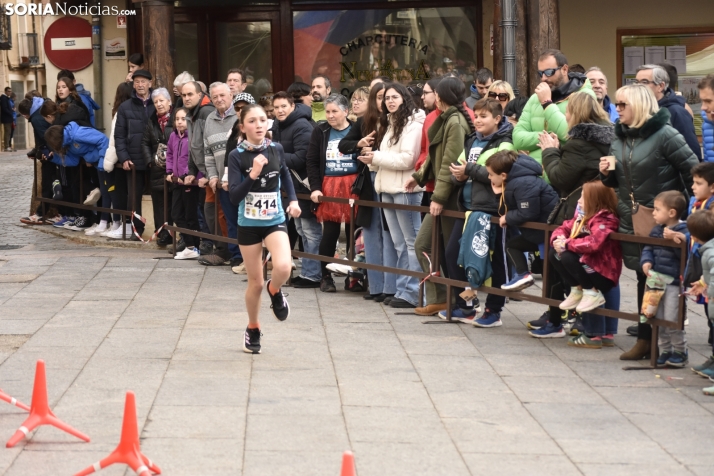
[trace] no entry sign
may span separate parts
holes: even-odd
[[[58,68],[73,71],[79,71],[90,65],[93,61],[92,40],[92,31],[91,24],[82,18],[74,17],[63,17],[51,24],[45,35],[44,42],[45,53],[50,61]]]

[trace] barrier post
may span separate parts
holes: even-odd
[[[431,279],[431,273],[440,273],[441,232],[441,215],[432,216],[432,245],[431,254],[432,268],[427,279]],[[452,310],[451,306],[452,296],[452,284],[446,283],[446,306],[447,320],[442,319],[422,321],[423,324],[456,324],[460,322],[452,319]]]
[[[85,199],[83,186],[84,166],[85,168],[84,161],[80,159],[79,166],[79,196],[80,204],[83,204]]]
[[[355,253],[355,222],[356,216],[355,216],[353,200],[350,199],[350,213],[349,236],[346,238],[349,240],[348,244],[350,245],[349,248],[348,258],[350,261],[354,261]]]

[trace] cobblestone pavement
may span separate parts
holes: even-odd
[[[26,151],[22,150],[14,153],[0,153],[0,224],[0,246],[15,245],[24,245],[34,243],[40,234],[20,224],[19,218],[29,215],[30,209],[30,203],[33,180],[33,161],[27,159]]]
[[[503,327],[483,330],[463,325],[424,325],[420,317],[402,313],[342,291],[328,295],[315,290],[289,289],[292,314],[284,324],[270,318],[269,301],[262,304],[264,353],[253,357],[240,351],[246,316],[243,303],[245,276],[234,276],[229,269],[171,260],[162,252],[79,245],[15,225],[20,214],[26,211],[29,195],[18,187],[27,168],[20,159],[4,159],[0,166],[1,241],[27,245],[20,249],[0,251],[0,389],[29,404],[36,359],[46,360],[50,403],[56,415],[93,438],[86,444],[53,428],[41,428],[14,448],[0,450],[0,475],[71,475],[104,457],[118,442],[125,391],[136,392],[142,450],[169,475],[338,475],[342,451],[354,451],[359,475],[675,475],[711,475],[714,462],[710,447],[714,434],[714,399],[703,395],[700,388],[711,384],[688,370],[623,371],[618,355],[633,345],[622,321],[614,349],[589,350],[567,347],[565,339],[537,340],[527,336],[526,321],[537,318],[544,309],[524,302],[512,302],[503,313]],[[698,306],[691,305],[688,333],[691,363],[698,364],[708,355],[705,321]],[[8,439],[25,419],[25,413],[0,401],[0,437]],[[634,283],[630,274],[623,276],[623,309],[634,309]],[[106,475],[134,474],[120,466],[101,471]]]

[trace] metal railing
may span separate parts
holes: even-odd
[[[356,226],[355,206],[370,207],[374,209],[389,209],[414,212],[429,213],[429,207],[388,203],[365,200],[320,196],[319,202],[330,202],[350,205],[350,219],[347,239],[352,240],[347,260],[292,250],[293,257],[311,259],[323,262],[349,265],[358,268],[409,276],[445,286],[447,299],[447,321],[424,321],[430,322],[457,323],[451,319],[452,287],[463,288],[472,286],[467,282],[455,280],[440,275],[354,261],[355,250],[354,241]],[[482,286],[474,290],[482,292],[549,306],[557,306],[562,302],[546,296],[550,277],[548,257],[551,233],[559,226],[533,222],[528,222],[519,227],[544,231],[544,250],[541,295],[510,291],[488,286]],[[654,318],[646,320],[652,327],[652,340],[650,360],[650,367],[638,366],[624,368],[629,369],[657,368],[656,362],[658,355],[657,347],[659,327],[682,330],[684,326],[685,295],[680,294],[677,319],[676,323]],[[677,244],[670,240],[619,233],[611,233],[608,238],[621,242],[677,248],[681,249],[680,277],[684,275],[688,251],[686,243]],[[441,226],[441,216],[465,220],[465,212],[445,210],[433,219],[431,247],[431,260],[434,272],[440,270]],[[133,219],[133,210],[135,210],[135,194],[132,193],[131,202],[132,211],[126,211],[73,203],[37,197],[42,202],[44,215],[46,204],[117,214]],[[238,240],[220,235],[191,230],[164,223],[163,228],[173,232],[173,253],[176,253],[177,233],[195,236],[217,242],[238,245]],[[590,314],[640,323],[640,311],[631,313],[601,308],[588,312]],[[168,217],[169,196],[168,182],[164,181],[164,216]],[[219,228],[218,214],[219,202],[217,189],[215,195],[215,229]],[[84,197],[82,185],[82,166],[80,163],[80,197]],[[423,302],[424,284],[421,284],[419,294],[419,302]],[[306,194],[297,194],[298,199],[310,200],[310,196]],[[132,191],[135,185],[135,170],[132,166]],[[499,226],[497,217],[492,217],[492,224]],[[37,170],[35,166],[35,180],[37,177]],[[127,238],[124,230],[123,239]]]

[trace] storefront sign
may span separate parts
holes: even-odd
[[[342,56],[346,56],[352,51],[360,48],[367,47],[374,43],[379,44],[389,44],[394,40],[394,44],[413,48],[424,54],[428,54],[428,45],[423,44],[415,39],[404,35],[386,35],[378,34],[373,36],[371,35],[359,38],[355,41],[349,42],[339,50]]]
[[[124,38],[113,38],[115,39],[104,40],[104,56],[106,60],[125,60],[127,56],[127,52],[126,41]]]
[[[421,80],[429,80],[431,76],[427,73],[424,60],[421,60],[418,69],[410,68],[396,69],[392,67],[392,62],[388,60],[377,60],[378,67],[373,70],[357,70],[357,61],[353,61],[348,64],[340,61],[341,69],[341,75],[340,82],[344,83],[351,79],[361,82],[371,82],[375,77],[384,76],[391,78],[402,78],[401,73],[404,71],[410,75],[412,81]]]

